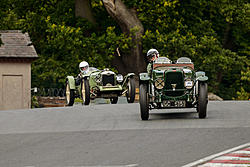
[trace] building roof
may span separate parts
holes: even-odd
[[[19,30],[0,30],[0,37],[3,44],[0,47],[0,58],[29,58],[27,59],[34,58],[38,58],[38,56],[34,47],[32,44],[32,43],[28,34],[29,33],[23,33]]]

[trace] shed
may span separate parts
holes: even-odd
[[[31,64],[38,56],[33,45],[30,40],[28,33],[23,33],[19,30],[4,30],[6,31],[0,30],[0,36],[2,43],[0,47],[0,110],[23,109],[27,109],[31,107]]]

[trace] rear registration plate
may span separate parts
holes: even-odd
[[[165,100],[164,102],[163,100],[163,107],[186,107],[186,101],[182,100],[176,101]]]

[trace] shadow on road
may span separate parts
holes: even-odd
[[[150,113],[150,120],[155,120],[170,119],[186,119],[184,120],[189,119],[198,119],[198,115],[197,112],[193,111],[181,111],[176,112],[172,112],[170,113],[171,112],[157,113]]]

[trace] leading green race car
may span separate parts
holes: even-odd
[[[207,88],[207,82],[208,78],[203,71],[195,72],[194,69],[194,65],[190,59],[186,57],[181,57],[174,63],[165,57],[160,57],[148,67],[152,69],[147,73],[140,73],[140,102],[141,120],[149,120],[149,110],[153,109],[172,108],[196,108],[200,119],[206,117],[208,99]]]
[[[99,70],[91,66],[88,73],[80,76],[80,80],[71,76],[67,76],[66,81],[66,106],[73,106],[75,98],[81,98],[84,105],[89,105],[90,101],[96,98],[101,98],[110,99],[111,104],[116,104],[119,96],[126,94],[128,104],[129,103],[133,103],[135,99],[135,82],[134,78],[135,74],[134,73],[130,73],[123,77],[121,74],[116,75],[113,71],[109,70],[110,69]]]

